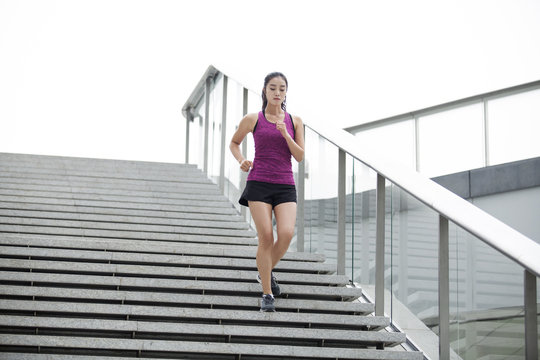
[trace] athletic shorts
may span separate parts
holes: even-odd
[[[272,205],[272,208],[282,203],[289,202],[297,202],[297,198],[295,185],[281,184],[277,184],[250,180],[246,182],[246,186],[239,200],[240,205],[249,206],[247,201],[261,201]]]

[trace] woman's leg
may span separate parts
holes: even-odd
[[[272,254],[274,243],[272,221],[272,205],[262,202],[248,201],[251,214],[256,226],[259,243],[256,258],[257,268],[258,268],[264,294],[272,294],[271,287]]]
[[[286,202],[275,206],[274,211],[277,228],[277,240],[272,249],[272,269],[274,268],[288,250],[291,240],[294,235],[294,231],[296,219],[296,210],[297,204],[294,202]]]

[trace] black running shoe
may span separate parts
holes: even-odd
[[[275,301],[274,297],[270,294],[265,294],[262,296],[260,312],[275,312],[275,308],[274,301]]]
[[[271,274],[271,287],[272,293],[274,296],[278,296],[281,295],[281,291],[278,282],[277,284],[277,280],[273,274],[273,271]],[[261,277],[260,279],[260,274],[257,274],[257,281],[262,284]]]

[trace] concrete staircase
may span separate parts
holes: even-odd
[[[374,305],[360,302],[361,289],[349,286],[348,277],[335,275],[335,266],[326,263],[321,255],[289,251],[274,271],[285,295],[276,300],[277,313],[259,312],[261,289],[256,280],[256,235],[219,190],[195,166],[187,165],[7,154],[0,154],[0,359],[178,359],[423,359],[421,352],[405,352],[400,345],[405,341],[405,334],[385,331],[390,319],[372,315]]]

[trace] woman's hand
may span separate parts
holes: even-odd
[[[276,128],[281,134],[286,140],[290,135],[287,130],[285,122],[282,120],[276,122]]]
[[[240,164],[240,169],[245,172],[248,172],[252,166],[252,161],[244,159]]]

